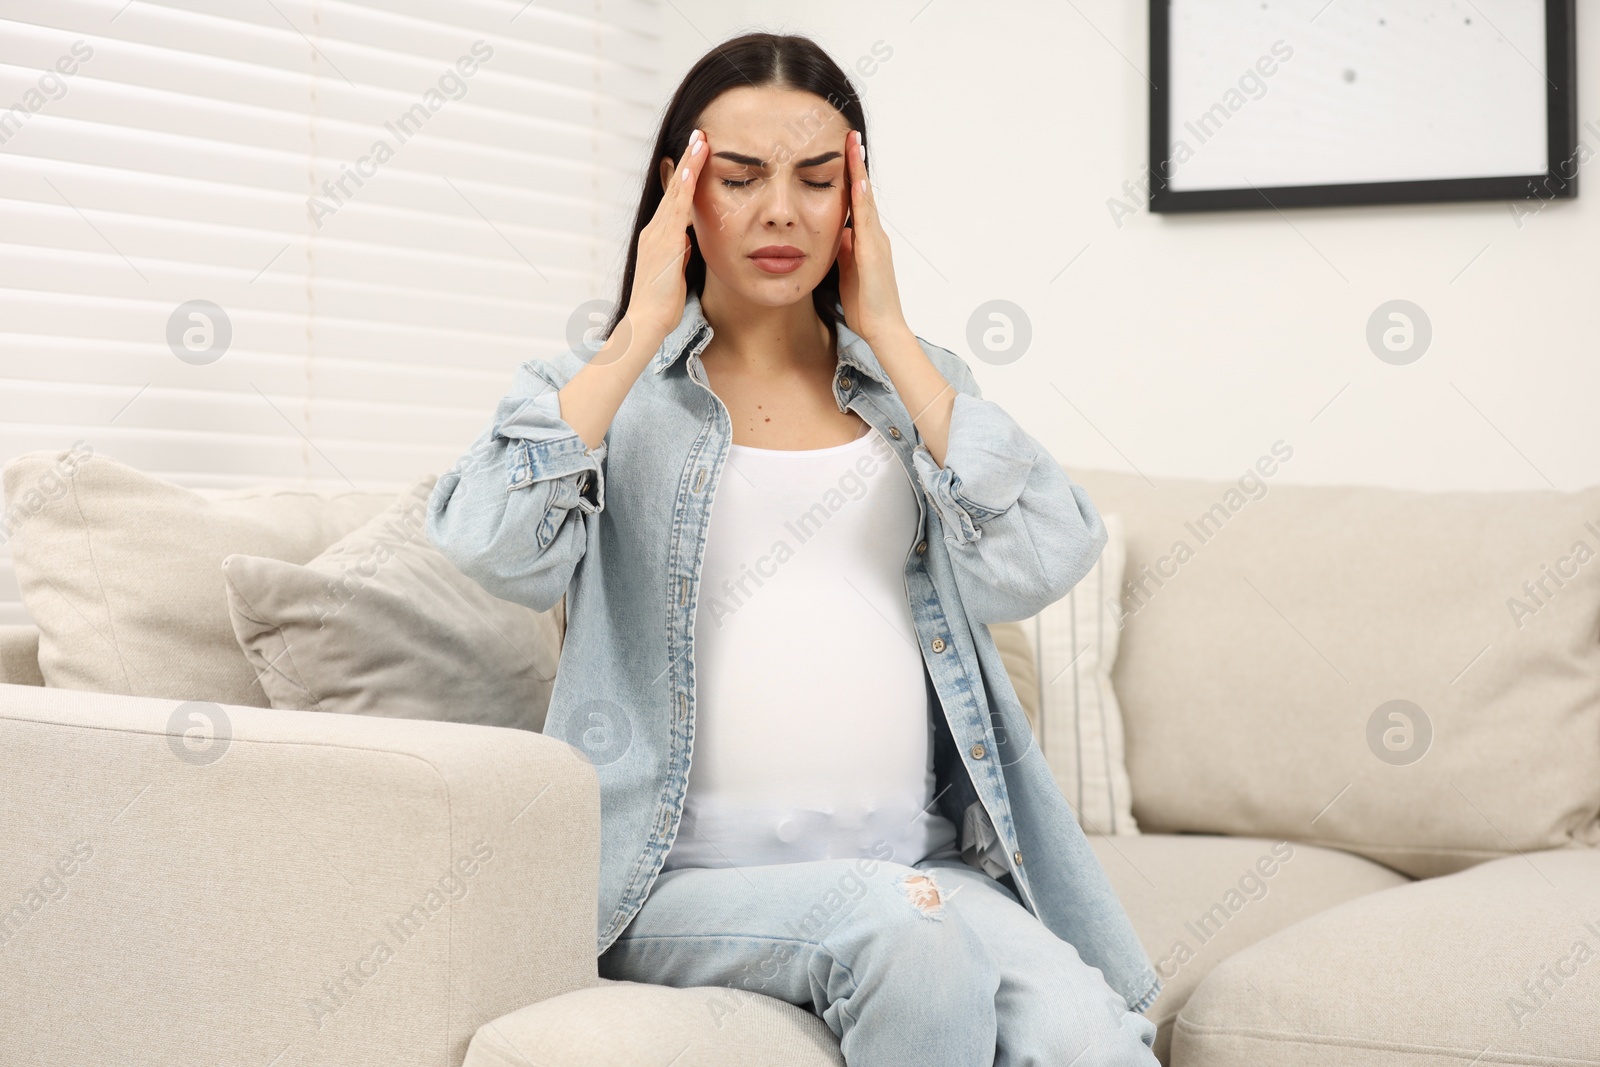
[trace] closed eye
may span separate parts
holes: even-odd
[[[741,181],[737,181],[724,178],[720,180],[726,187],[735,188],[741,188],[748,185],[753,179],[748,179]],[[832,182],[821,183],[804,180],[805,184],[813,188],[820,189],[825,189],[834,187]]]

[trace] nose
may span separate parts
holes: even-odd
[[[763,224],[790,225],[794,223],[794,193],[787,180],[780,178],[762,183],[763,195],[760,206]]]

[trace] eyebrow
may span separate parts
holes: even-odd
[[[729,151],[720,151],[713,153],[713,158],[723,158],[735,163],[741,164],[761,169],[767,169],[767,163],[759,158]],[[803,169],[821,164],[836,158],[842,158],[842,153],[835,150],[797,161],[795,165],[796,169]]]

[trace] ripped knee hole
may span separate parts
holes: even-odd
[[[944,899],[939,887],[930,874],[920,873],[905,876],[901,882],[903,892],[912,905],[925,915],[937,917],[942,914]]]

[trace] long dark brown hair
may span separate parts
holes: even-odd
[[[751,33],[717,44],[688,71],[665,111],[646,173],[630,240],[616,308],[605,333],[608,339],[628,310],[635,273],[639,236],[656,211],[665,194],[658,174],[662,157],[672,157],[675,167],[687,148],[690,133],[700,125],[705,110],[722,92],[745,85],[809,91],[834,107],[853,129],[861,131],[864,151],[868,141],[863,105],[846,73],[812,40],[804,36]],[[842,316],[839,300],[839,269],[836,261],[811,295],[818,316],[832,330]],[[686,270],[686,292],[702,294],[707,267],[692,227],[689,231],[690,250]]]

